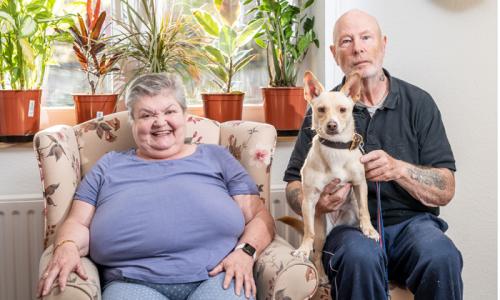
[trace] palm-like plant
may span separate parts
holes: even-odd
[[[95,94],[98,87],[102,86],[103,81],[106,75],[119,70],[115,65],[121,55],[117,52],[111,54],[110,52],[113,42],[111,38],[105,36],[104,29],[104,24],[106,17],[106,11],[100,11],[101,0],[96,0],[94,8],[92,8],[92,0],[87,0],[86,15],[86,22],[80,14],[77,15],[77,20],[78,26],[74,25],[70,27],[69,31],[73,38],[73,49],[82,69],[85,73],[93,95]]]
[[[171,5],[170,10],[159,20],[154,0],[139,0],[143,10],[136,9],[126,0],[121,0],[126,9],[127,21],[117,20],[122,37],[121,45],[118,49],[123,55],[136,61],[135,76],[146,73],[175,72],[186,78],[193,78],[198,80],[200,76],[199,63],[202,56],[201,51],[201,46],[203,39],[199,28],[191,18],[175,11],[175,0]]]

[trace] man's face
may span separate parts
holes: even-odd
[[[337,22],[334,34],[334,45],[330,46],[335,60],[345,74],[350,74],[355,71],[360,73],[361,77],[364,79],[376,76],[382,71],[383,60],[385,52],[386,36],[382,37],[379,26],[374,18],[362,12],[355,11],[343,15]]]

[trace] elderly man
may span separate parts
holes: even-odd
[[[356,131],[363,136],[365,154],[360,158],[365,167],[369,193],[369,206],[373,224],[377,215],[376,182],[380,182],[381,203],[385,232],[386,251],[361,233],[358,228],[340,225],[334,228],[328,234],[323,253],[323,263],[331,284],[332,299],[387,299],[386,270],[389,279],[409,288],[417,299],[462,299],[463,289],[461,274],[463,263],[461,253],[444,233],[448,227],[446,222],[438,217],[439,207],[448,204],[453,197],[455,189],[455,162],[437,106],[430,95],[423,90],[406,82],[391,76],[382,66],[387,39],[383,34],[376,19],[363,11],[351,10],[341,16],[335,24],[331,51],[336,62],[345,74],[360,72],[362,79],[361,101],[356,104],[353,112],[356,123]],[[300,170],[309,149],[314,133],[311,129],[310,110],[306,115],[284,177],[287,182],[287,202],[300,215],[302,198]],[[317,213],[332,213],[341,206],[350,190],[349,184],[338,188],[338,180],[334,180],[324,188],[316,208]]]

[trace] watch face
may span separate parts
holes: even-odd
[[[256,250],[254,247],[247,243],[243,246],[242,250],[251,256],[253,256]]]

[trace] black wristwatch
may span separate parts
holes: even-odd
[[[252,257],[253,257],[254,261],[256,260],[256,250],[254,247],[247,243],[240,243],[242,244],[238,244],[234,249],[235,250],[241,249],[247,254]]]

